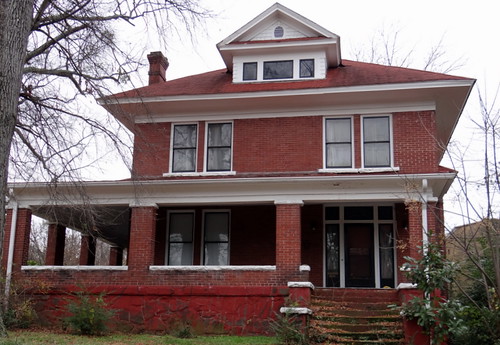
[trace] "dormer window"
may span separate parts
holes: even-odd
[[[284,30],[282,26],[277,26],[274,30],[274,37],[277,38],[282,38],[284,35]]]
[[[275,79],[288,79],[293,78],[293,60],[289,60],[287,61],[268,61],[264,62],[263,67],[264,65],[263,78],[264,80]]]
[[[314,76],[314,59],[304,59],[300,60],[300,78],[313,78]]]
[[[243,80],[246,81],[257,80],[257,62],[251,62],[249,63],[244,63],[243,66]]]

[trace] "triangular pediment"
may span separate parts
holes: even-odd
[[[325,51],[328,59],[328,63],[329,67],[334,67],[340,65],[340,37],[310,20],[284,6],[278,3],[277,2],[252,20],[217,44],[219,50],[228,69],[232,71],[232,58],[236,55],[240,56],[244,54],[259,54],[267,52],[278,53],[281,46],[289,52],[295,49],[298,51],[305,49],[310,49],[314,46]]]

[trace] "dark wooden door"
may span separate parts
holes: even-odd
[[[346,280],[346,287],[375,287],[374,266],[374,231],[373,224],[345,224],[345,252],[346,264],[345,268]]]

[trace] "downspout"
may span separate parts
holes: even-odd
[[[422,183],[422,197],[421,195],[422,201],[422,234],[423,246],[424,254],[425,254],[427,250],[428,236],[428,219],[427,210],[428,204],[427,206],[428,198],[427,194],[428,186],[428,180],[423,178]]]
[[[5,311],[8,307],[9,298],[10,292],[10,288],[12,276],[13,261],[15,240],[17,224],[18,205],[17,201],[13,200],[12,205],[13,203],[13,209],[11,219],[11,225],[9,243],[8,254],[8,258],[6,270],[5,291],[5,303],[4,305]],[[11,192],[11,200],[13,199],[13,195]]]

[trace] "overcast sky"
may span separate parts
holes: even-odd
[[[413,50],[411,67],[420,68],[425,54],[442,40],[446,59],[450,61],[460,60],[464,65],[449,74],[478,79],[473,91],[455,133],[454,139],[462,142],[466,145],[474,141],[470,119],[478,117],[477,89],[481,89],[482,93],[492,100],[495,95],[500,81],[500,46],[497,39],[500,33],[499,4],[497,0],[423,0],[415,1],[393,0],[347,0],[342,1],[330,0],[280,0],[281,4],[302,15],[341,37],[342,59],[355,59],[354,52],[370,48],[372,39],[382,31],[389,33],[399,32],[398,46],[404,51]],[[203,6],[211,10],[216,14],[215,18],[207,21],[204,28],[199,27],[194,33],[194,46],[187,37],[171,37],[167,48],[150,38],[146,44],[149,51],[162,50],[169,60],[170,66],[167,72],[167,79],[174,79],[184,76],[225,68],[215,45],[244,25],[276,2],[271,0],[202,0]],[[459,225],[462,220],[449,217],[450,225]],[[147,82],[147,70],[140,74],[143,85]],[[456,207],[452,201],[453,195],[448,195],[448,207]],[[470,161],[469,168],[477,164],[478,171],[482,170],[479,162]],[[451,166],[446,161],[444,165]]]

